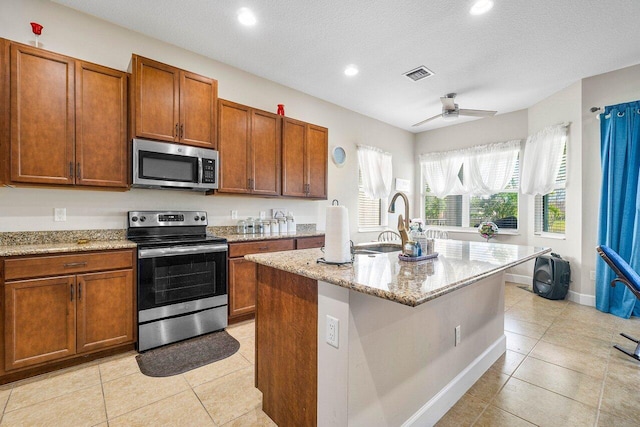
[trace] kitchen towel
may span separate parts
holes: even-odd
[[[349,226],[348,209],[343,206],[328,206],[326,212],[325,249],[325,261],[331,263],[345,263],[351,261],[351,252]]]

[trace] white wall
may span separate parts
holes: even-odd
[[[528,207],[526,219],[528,226],[527,245],[550,247],[570,262],[572,281],[570,285],[570,291],[582,294],[582,250],[581,246],[582,236],[582,129],[581,98],[582,86],[581,82],[577,82],[536,104],[528,109],[528,124],[529,134],[533,134],[546,127],[564,122],[570,122],[567,146],[566,226],[564,237],[537,236],[533,234],[534,224],[534,196],[520,196],[528,198]],[[521,265],[518,270],[519,274],[531,276],[534,266],[534,261]]]
[[[240,217],[257,216],[259,211],[283,207],[294,211],[298,223],[318,223],[319,228],[324,228],[324,209],[334,198],[349,208],[352,238],[357,241],[372,239],[378,234],[357,234],[357,173],[356,144],[360,143],[375,146],[393,153],[394,177],[413,180],[413,134],[218,62],[45,0],[0,0],[0,36],[26,44],[34,40],[29,22],[36,21],[45,26],[40,40],[45,49],[121,70],[128,70],[132,52],[219,80],[219,97],[275,112],[277,104],[283,103],[288,116],[320,125],[329,128],[329,151],[338,144],[346,148],[347,164],[339,169],[329,160],[328,201],[314,201],[258,198],[238,196],[204,196],[194,193],[138,189],[125,192],[20,188],[0,188],[0,231],[119,228],[125,228],[125,212],[129,210],[179,208],[208,210],[211,225],[230,225],[236,222],[228,216],[231,209],[237,209]],[[53,222],[53,207],[67,207],[67,222]]]

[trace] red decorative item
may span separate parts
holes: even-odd
[[[283,116],[285,115],[284,106],[284,104],[278,104],[277,107],[277,114]]]
[[[42,25],[35,22],[31,22],[32,31],[35,35],[35,47],[39,47],[39,36],[41,35],[43,27]]]
[[[43,27],[42,25],[35,22],[30,22],[31,25],[33,33],[38,36],[41,35]]]

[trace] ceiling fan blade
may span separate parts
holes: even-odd
[[[450,97],[440,97],[440,99],[443,105],[443,109],[450,110],[454,110],[455,108],[455,102],[454,98]]]
[[[460,109],[459,111],[459,115],[467,116],[482,117],[487,117],[495,115],[497,111],[486,110],[464,109]]]
[[[439,114],[435,116],[434,116],[422,121],[412,125],[414,127],[416,127],[424,124],[428,122],[441,117],[442,115],[443,114]]]

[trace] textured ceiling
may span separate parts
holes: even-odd
[[[495,7],[485,15],[473,16],[468,13],[470,0],[347,0],[185,0],[53,0],[59,3],[133,30],[184,48],[401,128],[416,132],[461,122],[445,122],[439,119],[417,128],[410,126],[441,111],[439,97],[449,92],[457,92],[460,108],[498,110],[498,114],[525,108],[582,78],[640,63],[640,46],[637,35],[640,12],[640,0],[495,0]],[[241,7],[250,7],[258,18],[258,25],[248,28],[238,24],[235,12]],[[428,67],[436,75],[414,83],[402,74],[421,65]],[[343,74],[345,66],[352,63],[359,67],[360,73],[351,79]]]

